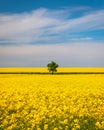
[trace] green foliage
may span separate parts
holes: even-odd
[[[54,72],[57,72],[57,68],[60,66],[53,61],[47,64],[47,66],[50,73],[51,71],[52,75]]]

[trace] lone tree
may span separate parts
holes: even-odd
[[[51,61],[51,62],[47,64],[47,66],[50,73],[51,71],[52,75],[54,72],[57,72],[57,67],[58,67],[60,66],[53,61]]]

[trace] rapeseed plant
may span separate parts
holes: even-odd
[[[88,130],[103,130],[104,128],[104,75],[97,75],[0,75],[0,130],[13,130],[17,129],[32,130]]]

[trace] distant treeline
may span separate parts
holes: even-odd
[[[104,74],[104,72],[55,72],[54,74],[56,75],[65,74]],[[0,74],[51,74],[53,73],[45,72],[0,72]]]

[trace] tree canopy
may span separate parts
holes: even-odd
[[[47,66],[50,73],[51,71],[52,75],[54,72],[57,72],[57,69],[59,66],[56,62],[52,61],[51,62],[47,64]]]

